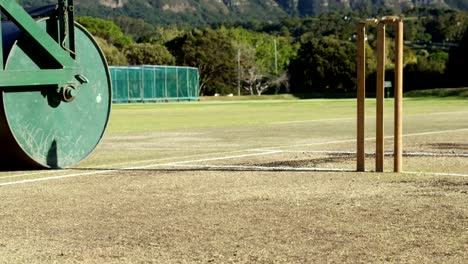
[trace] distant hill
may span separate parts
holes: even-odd
[[[135,18],[141,18],[152,24],[187,23],[194,25],[199,25],[210,23],[249,21],[255,20],[264,22],[275,21],[284,16],[314,16],[334,10],[376,10],[380,8],[389,8],[397,11],[409,7],[445,7],[458,8],[464,10],[468,10],[468,0],[200,0],[75,0],[76,8],[78,15],[87,15],[100,17],[121,16],[127,16]],[[37,6],[56,3],[56,0],[19,0],[26,7]]]

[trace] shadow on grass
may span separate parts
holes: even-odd
[[[431,147],[442,150],[453,150],[451,151],[458,150],[468,150],[468,144],[466,143],[436,143],[432,144],[427,144]]]

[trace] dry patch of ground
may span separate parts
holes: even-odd
[[[174,168],[168,167],[151,170],[134,170],[80,178],[4,187],[0,187],[0,263],[181,263],[299,263],[326,262],[330,263],[383,262],[466,263],[468,257],[468,179],[405,175],[338,172],[276,172],[248,170],[234,171],[212,168]]]

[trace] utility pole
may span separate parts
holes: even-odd
[[[241,54],[240,48],[238,48],[237,60],[238,76],[238,96],[242,95],[241,94],[240,88],[241,84],[240,77],[241,79],[241,66],[240,62]]]
[[[274,42],[274,50],[275,66],[275,74],[278,75],[278,63],[277,48],[277,42],[275,37]]]

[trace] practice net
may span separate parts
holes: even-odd
[[[198,100],[199,94],[199,73],[197,68],[189,67],[161,66],[144,65],[142,66],[113,66],[109,67],[112,81],[113,99],[113,103],[132,103],[155,102],[186,101],[191,101]]]

